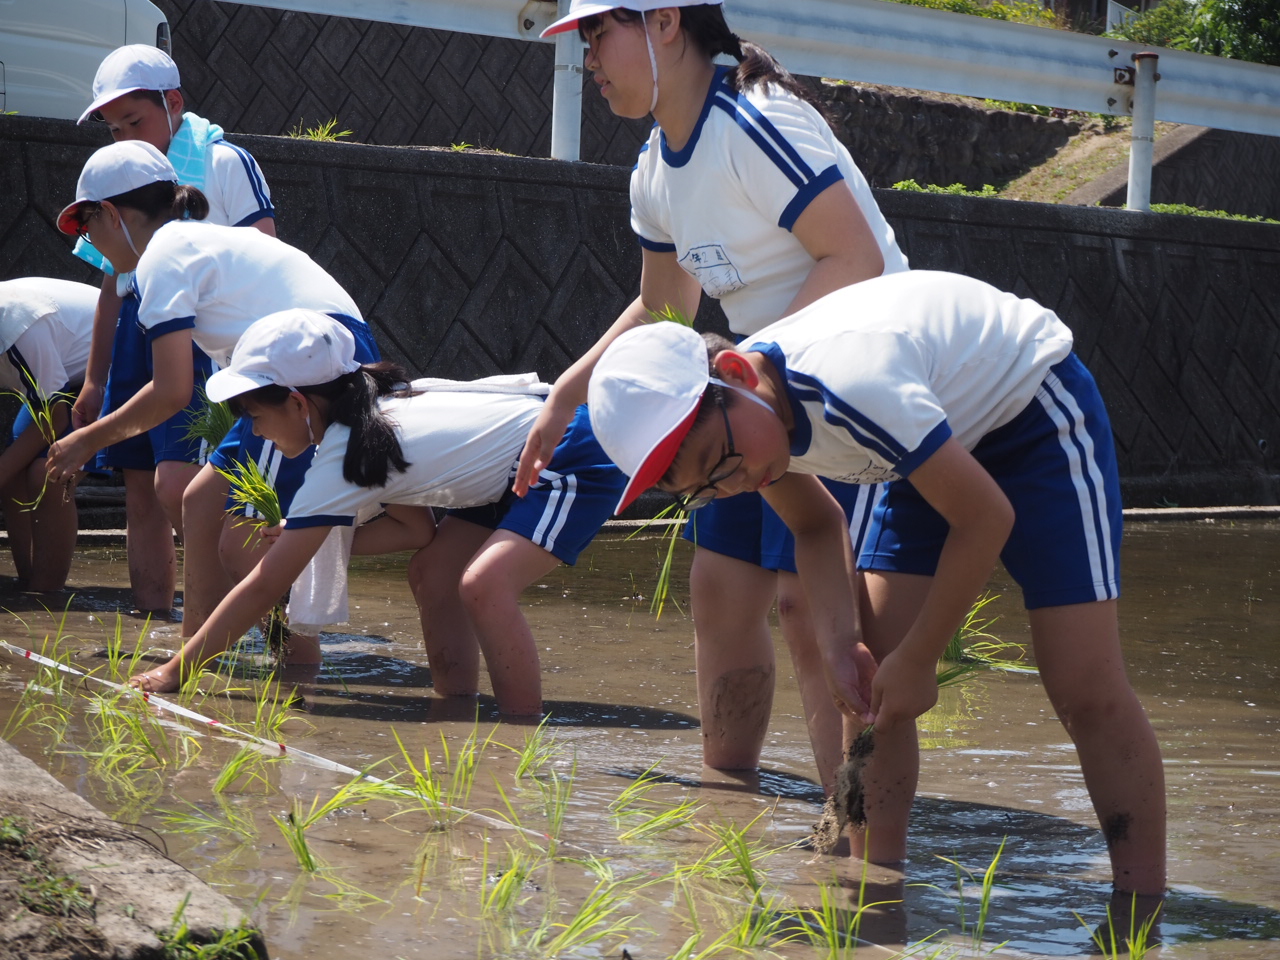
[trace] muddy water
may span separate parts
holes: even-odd
[[[694,933],[706,943],[751,911],[749,889],[740,878],[638,886],[696,860],[712,846],[715,824],[756,822],[747,834],[771,848],[803,838],[820,810],[799,703],[784,651],[761,775],[735,778],[701,768],[690,623],[674,606],[655,622],[647,602],[662,546],[658,540],[605,537],[571,570],[561,570],[528,592],[528,614],[540,643],[554,752],[539,780],[515,777],[516,753],[531,729],[501,724],[480,754],[473,789],[458,805],[520,821],[547,846],[547,783],[566,787],[557,863],[536,867],[511,908],[483,918],[482,894],[528,844],[515,832],[472,820],[441,828],[438,816],[378,800],[357,803],[325,817],[308,831],[310,848],[326,865],[317,875],[301,871],[273,817],[330,796],[348,777],[296,762],[271,761],[216,799],[210,781],[236,751],[234,743],[204,736],[198,759],[126,786],[98,775],[76,746],[92,743],[84,693],[71,697],[72,719],[59,737],[29,725],[10,735],[14,743],[107,811],[158,830],[171,855],[255,912],[277,957],[338,957],[360,952],[389,957],[533,956],[524,945],[539,924],[567,920],[598,884],[587,857],[607,861],[615,879],[633,882],[620,915],[638,915],[637,927],[572,954],[616,957],[623,939],[635,958],[670,956]],[[1159,956],[1176,959],[1280,956],[1280,764],[1275,743],[1280,712],[1280,525],[1218,523],[1132,525],[1125,541],[1122,623],[1131,677],[1151,715],[1165,753],[1168,784],[1171,886]],[[1012,956],[1079,956],[1090,948],[1086,926],[1102,919],[1110,891],[1105,853],[1070,746],[1034,676],[986,673],[944,694],[928,723],[906,875],[870,874],[863,901],[899,901],[864,913],[859,936],[891,947],[925,939],[962,944],[974,933],[981,875],[1006,837],[981,943]],[[351,632],[326,638],[326,666],[317,678],[298,678],[297,697],[278,736],[290,745],[360,769],[389,757],[376,776],[406,768],[396,736],[421,766],[424,745],[441,765],[443,736],[454,762],[475,728],[483,739],[494,728],[491,701],[482,698],[478,728],[470,708],[433,698],[401,561],[363,564],[353,578]],[[64,626],[77,668],[104,670],[98,648],[126,591],[120,551],[84,552],[72,576],[79,589]],[[839,908],[856,907],[860,874],[846,862],[786,849],[760,866],[775,910],[820,908],[826,880]],[[647,839],[619,838],[637,820],[614,821],[609,805],[651,765],[662,781],[648,794],[650,812],[688,800],[702,805],[685,826]],[[224,695],[190,700],[195,709],[249,726],[256,716],[251,694],[268,686],[253,676],[251,654]],[[54,619],[30,597],[9,595],[4,636],[24,646],[55,630]],[[994,633],[1008,641],[1028,640],[1015,590],[1000,574],[992,582]],[[0,723],[36,671],[0,653]],[[241,814],[244,836],[166,821],[175,811]],[[148,645],[174,646],[172,625],[150,628]],[[775,946],[784,956],[820,956],[811,946]],[[125,617],[126,636],[141,626]]]

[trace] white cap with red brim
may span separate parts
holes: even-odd
[[[626,332],[610,344],[594,368],[588,387],[588,410],[595,437],[611,460],[630,478],[615,512],[620,513],[667,472],[692,426],[710,377],[705,341],[694,330],[676,322],[658,321]]]
[[[662,8],[720,4],[723,0],[625,0],[625,2],[609,2],[609,0],[571,0],[569,14],[553,23],[539,34],[544,38],[576,28],[581,19],[606,13],[616,9],[623,8],[641,13]]]
[[[343,324],[326,314],[317,311],[294,308],[271,314],[256,321],[248,327],[237,342],[227,367],[212,374],[205,384],[205,393],[212,402],[221,402],[267,385],[293,388],[325,384],[360,369],[360,363],[355,360],[355,338]]]
[[[112,143],[94,152],[86,163],[77,182],[76,199],[59,213],[57,220],[58,230],[75,237],[80,231],[79,207],[87,203],[97,203],[156,182],[178,182],[178,177],[170,161],[153,145],[144,141],[133,140]]]

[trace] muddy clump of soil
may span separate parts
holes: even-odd
[[[874,749],[873,727],[869,727],[857,736],[850,747],[845,761],[837,771],[834,793],[826,801],[821,818],[814,828],[813,847],[817,852],[824,854],[832,851],[842,836],[846,826],[851,825],[856,831],[866,827],[865,794],[863,780],[863,770]]]

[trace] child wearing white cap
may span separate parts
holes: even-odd
[[[48,461],[49,475],[55,481],[69,477],[100,448],[160,427],[190,401],[193,391],[192,344],[221,365],[228,362],[234,345],[250,324],[265,314],[292,307],[315,309],[337,317],[354,332],[361,362],[379,359],[377,346],[354,301],[333,278],[300,250],[257,231],[202,222],[206,204],[200,190],[179,184],[171,164],[152,144],[129,140],[103,147],[89,158],[78,182],[76,198],[58,217],[62,232],[89,236],[120,273],[132,274],[127,294],[147,351],[147,383],[124,404],[51,447]],[[222,479],[220,495],[209,502],[185,501],[181,519],[185,548],[183,633],[190,636],[231,586],[218,553],[227,486]],[[286,504],[306,469],[306,458],[285,459],[276,451],[261,466]],[[239,450],[248,423],[240,423],[222,444],[227,450]],[[213,466],[206,464],[193,484],[217,489]],[[229,538],[243,543],[242,532]]]
[[[689,0],[572,0],[568,15],[548,27],[547,35],[575,29],[589,45],[585,63],[614,114],[636,118],[652,113],[655,123],[631,178],[631,224],[643,251],[640,294],[593,349],[559,379],[522,457],[516,491],[549,454],[585,391],[591,366],[610,340],[670,306],[693,318],[703,292],[719,299],[734,334],[747,335],[841,286],[908,267],[863,175],[804,89],[768,53],[731,32],[720,4]],[[739,769],[757,767],[771,708],[775,673],[774,648],[768,617],[776,595],[779,622],[795,663],[820,776],[828,790],[840,758],[839,717],[826,696],[804,595],[795,573],[794,544],[787,528],[757,496],[712,506],[691,521],[684,536],[695,543],[691,588],[705,763],[716,768]],[[849,518],[854,541],[859,539],[874,499],[874,488],[829,484]],[[717,65],[720,54],[736,58],[738,67]]]
[[[499,708],[504,714],[525,716],[541,712],[541,690],[537,648],[517,604],[520,590],[562,562],[571,564],[610,514],[626,480],[595,443],[584,410],[531,496],[522,501],[504,495],[523,439],[539,410],[547,388],[530,375],[469,382],[419,380],[407,385],[405,372],[389,364],[360,365],[349,330],[326,315],[292,309],[263,318],[248,329],[235,348],[230,364],[207,381],[210,398],[230,401],[251,418],[255,429],[289,455],[316,442],[317,453],[286,514],[284,529],[257,566],[225,599],[175,659],[134,679],[134,684],[153,691],[176,689],[182,677],[235,642],[303,568],[333,528],[354,530],[350,551],[359,554],[416,550],[409,576],[420,608],[433,685],[441,696],[473,696],[477,692],[479,653],[483,651]],[[432,521],[431,506],[449,508],[437,531]]]
[[[248,152],[225,141],[221,127],[185,110],[177,64],[154,45],[137,44],[118,48],[103,60],[93,82],[93,100],[78,120],[101,119],[117,141],[137,140],[153,145],[170,160],[181,183],[201,189],[209,205],[208,220],[223,225],[250,225],[274,237],[274,211],[268,187],[255,160]],[[186,436],[193,407],[176,414],[165,430],[141,435],[102,451],[100,466],[121,470],[125,479],[130,573],[137,605],[144,610],[168,610],[172,606],[176,569],[172,530],[182,526],[182,498],[201,461],[200,444]],[[88,423],[124,403],[147,382],[146,347],[131,311],[126,315],[111,263],[84,238],[79,239],[74,253],[105,272],[85,382],[72,411],[77,424]],[[193,353],[197,384],[210,370],[207,357]],[[206,505],[218,501],[217,488],[205,494]]]
[[[20,586],[38,592],[60,591],[66,585],[79,526],[72,489],[45,490],[45,456],[51,436],[62,436],[70,427],[70,402],[84,375],[98,290],[88,285],[57,279],[35,277],[0,282],[0,376],[0,392],[23,397],[24,404],[13,423],[11,443],[0,456],[0,484],[7,535]]]
[[[1055,314],[1040,305],[955,274],[920,271],[877,278],[837,291],[738,344],[707,342],[671,324],[655,324],[619,337],[596,366],[588,394],[593,424],[603,447],[632,478],[624,502],[652,483],[681,496],[690,507],[758,488],[801,538],[813,510],[804,497],[816,474],[859,483],[887,482],[859,559],[868,595],[860,626],[848,617],[848,600],[830,610],[814,595],[815,622],[835,626],[823,648],[828,677],[853,726],[874,716],[876,746],[864,772],[868,829],[879,860],[904,858],[908,815],[918,775],[915,719],[937,701],[936,662],[999,558],[1022,588],[1040,673],[1052,703],[1080,754],[1084,778],[1108,841],[1116,891],[1159,896],[1165,884],[1164,793],[1159,745],[1125,674],[1117,624],[1121,514],[1118,475],[1107,414],[1092,378],[1071,350],[1072,334]],[[807,588],[828,592],[829,568],[843,563],[839,550],[804,553],[800,571]],[[865,678],[850,656],[856,640],[864,640],[879,660],[865,712]]]

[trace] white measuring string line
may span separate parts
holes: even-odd
[[[0,648],[14,655],[73,676],[89,680],[112,689],[140,697],[146,704],[207,726],[231,738],[237,738],[267,747],[290,759],[387,787],[405,796],[417,797],[415,792],[401,785],[382,779],[319,755],[278,742],[269,740],[226,724],[153,694],[86,673],[70,666],[0,639]],[[459,815],[459,819],[472,819],[497,828],[514,830],[533,838],[550,840],[549,835],[503,820],[447,804],[441,803],[440,808]],[[560,845],[591,852],[575,844],[560,842]]]

